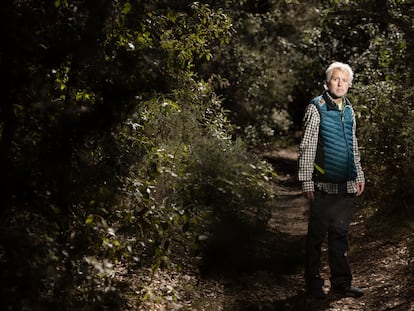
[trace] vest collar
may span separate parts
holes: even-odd
[[[332,98],[329,94],[328,91],[325,91],[322,95],[323,98],[327,104],[327,109],[330,110],[338,110],[338,105],[334,102]],[[347,97],[343,97],[344,105],[343,107],[347,106],[345,105],[350,105],[350,103]]]

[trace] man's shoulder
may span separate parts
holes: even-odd
[[[310,102],[307,106],[305,112],[305,118],[309,118],[316,121],[319,120],[320,116],[319,107],[318,109],[318,104],[313,102]]]
[[[314,97],[311,101],[310,100],[311,104],[321,106],[325,104],[326,102],[322,95],[318,95],[320,96]]]

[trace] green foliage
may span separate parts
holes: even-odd
[[[323,69],[333,60],[349,62],[356,72],[354,88],[350,93],[358,115],[359,134],[370,197],[385,203],[396,202],[394,212],[409,212],[412,200],[414,148],[411,139],[414,121],[413,110],[414,45],[412,41],[412,7],[408,1],[277,1],[209,1],[205,3],[186,1],[44,1],[21,0],[1,3],[0,20],[4,43],[0,59],[1,73],[7,78],[0,86],[0,188],[2,201],[0,271],[6,282],[2,288],[2,307],[52,309],[64,304],[67,309],[123,309],[124,303],[120,296],[119,274],[124,271],[179,265],[178,248],[188,255],[197,248],[198,236],[208,237],[213,224],[230,222],[238,228],[262,231],[269,217],[269,205],[275,199],[271,184],[273,173],[270,165],[247,151],[288,135],[293,128],[298,128],[305,104],[322,87]]]
[[[2,227],[18,231],[30,247],[1,248],[2,271],[18,271],[20,276],[10,278],[10,285],[2,288],[3,306],[23,309],[27,306],[54,308],[59,301],[69,310],[104,306],[111,309],[123,308],[119,290],[119,274],[125,269],[151,269],[178,264],[175,258],[176,250],[193,251],[200,229],[226,214],[252,221],[253,226],[263,228],[268,216],[264,206],[274,197],[270,185],[272,172],[270,167],[248,153],[242,141],[232,139],[233,128],[222,105],[222,99],[215,94],[213,84],[223,79],[217,74],[203,80],[197,72],[198,66],[206,65],[223,45],[228,43],[232,24],[224,11],[196,2],[184,7],[169,6],[163,1],[149,2],[105,1],[96,6],[94,2],[55,1],[48,5],[28,0],[13,4],[1,13],[4,20],[14,25],[21,23],[33,31],[33,38],[16,26],[6,39],[10,41],[1,64],[4,74],[10,76],[3,98],[0,117],[1,139],[0,152],[5,215]],[[33,293],[25,300],[19,300],[25,289],[18,283],[33,275],[34,282],[26,284]],[[27,262],[12,262],[17,257],[26,258]],[[16,242],[12,236],[9,244]]]
[[[413,93],[412,89],[407,90],[388,82],[384,81],[364,86],[360,85],[356,86],[355,99],[358,103],[359,119],[359,134],[362,147],[362,153],[370,187],[368,191],[373,198],[384,204],[389,212],[407,214],[412,207],[412,193],[409,189],[413,186],[412,144],[410,134],[413,129]]]
[[[234,22],[235,33],[232,37],[231,44],[221,51],[219,56],[213,59],[214,69],[228,79],[228,84],[222,92],[225,97],[225,105],[234,115],[234,121],[239,127],[239,134],[246,138],[251,146],[265,146],[275,140],[286,138],[291,128],[293,121],[289,111],[296,98],[294,88],[299,75],[300,80],[305,79],[296,72],[303,64],[303,59],[298,46],[301,39],[301,31],[308,26],[316,12],[307,4],[291,1],[269,1],[265,3],[248,1],[227,4],[226,8],[230,13]]]

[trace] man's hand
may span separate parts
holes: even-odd
[[[357,182],[359,183],[356,183],[356,196],[360,196],[364,191],[365,187],[365,183],[361,182]]]
[[[307,191],[309,192],[304,192],[303,194],[305,198],[306,198],[310,201],[313,201],[314,199],[314,192],[312,191]]]

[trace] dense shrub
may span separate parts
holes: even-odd
[[[33,27],[35,35],[29,39],[20,27],[12,28],[16,36],[8,35],[9,47],[2,55],[2,70],[14,80],[2,94],[4,101],[0,113],[1,157],[2,227],[0,254],[2,277],[7,280],[1,291],[3,309],[15,308],[52,309],[63,305],[68,310],[122,308],[120,273],[135,269],[148,269],[154,272],[158,267],[181,264],[173,256],[195,251],[198,233],[208,234],[208,224],[225,215],[252,221],[252,227],[263,228],[268,216],[263,206],[272,199],[270,167],[248,153],[243,142],[232,138],[232,127],[213,88],[214,79],[202,79],[196,72],[196,67],[207,63],[220,46],[227,43],[231,24],[224,11],[195,2],[184,7],[168,5],[162,1],[152,2],[107,1],[99,4],[99,11],[92,10],[93,3],[58,1],[51,5],[35,3],[29,0],[4,4],[3,21]],[[14,62],[22,65],[12,68]]]
[[[412,191],[410,191],[414,181],[412,177],[413,167],[412,163],[413,151],[410,135],[413,129],[413,95],[412,90],[403,89],[390,82],[378,82],[366,86],[358,85],[354,90],[359,119],[359,133],[363,159],[369,186],[367,190],[370,195],[370,199],[381,202],[381,207],[390,213],[401,214],[407,214],[412,207]]]

